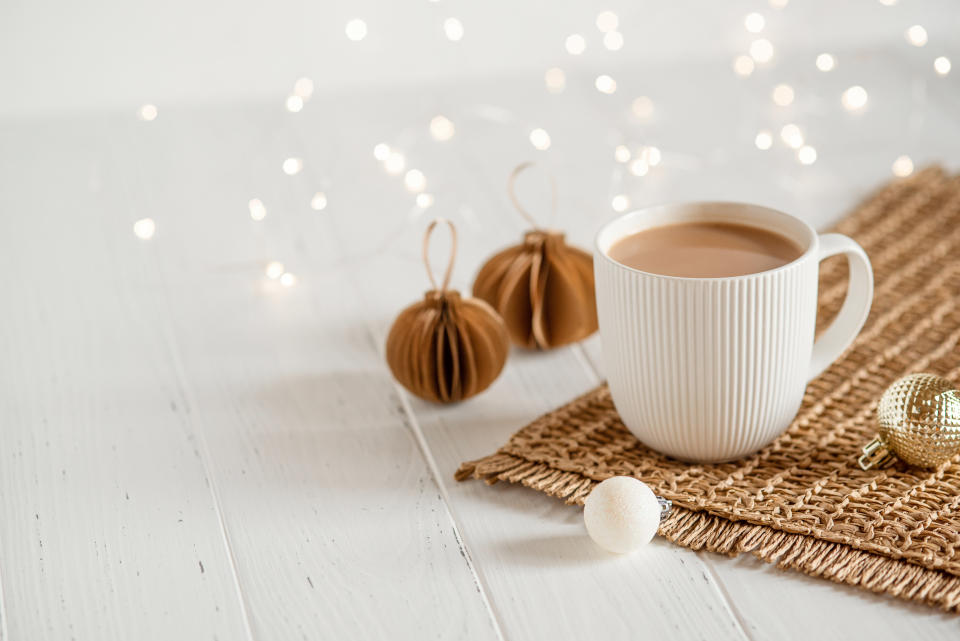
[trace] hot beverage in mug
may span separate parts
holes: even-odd
[[[802,253],[801,248],[787,237],[758,227],[720,222],[690,222],[650,228],[625,237],[617,241],[609,250],[610,257],[626,266],[643,271],[670,276],[707,278],[737,276],[760,272],[780,267],[798,258]]]
[[[832,363],[858,334],[868,314],[872,298],[873,280],[869,260],[859,244],[842,234],[817,234],[808,224],[788,214],[756,205],[716,202],[658,206],[626,214],[605,225],[596,237],[594,259],[599,323],[605,370],[613,400],[625,425],[646,445],[678,459],[705,462],[729,461],[754,452],[782,434],[797,413],[808,381]],[[845,254],[851,267],[847,298],[833,323],[815,340],[819,261],[837,254]]]

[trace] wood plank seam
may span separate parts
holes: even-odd
[[[391,381],[400,402],[406,419],[405,423],[437,487],[449,518],[455,539],[466,563],[498,639],[507,641],[492,602],[487,593],[488,589],[479,569],[474,563],[465,541],[460,532],[460,525],[454,514],[447,489],[443,482],[437,465],[410,404],[408,393],[395,381]],[[368,322],[367,331],[381,359],[385,358],[381,345],[383,341],[378,341],[376,333]]]
[[[438,467],[413,410],[407,392],[396,382],[386,366],[385,341],[386,336],[379,336],[374,322],[368,314],[363,324],[366,334],[370,341],[372,350],[377,355],[381,370],[390,382],[400,403],[407,433],[411,436],[434,483],[444,507],[458,548],[472,578],[483,607],[498,641],[506,641],[499,618],[488,594],[488,586],[474,562],[465,540],[460,531],[460,524],[454,513],[448,491],[442,480]],[[358,282],[359,278],[354,270],[346,269],[346,278],[355,286],[355,290],[362,293],[363,289]],[[357,304],[360,309],[369,311],[369,304],[361,294],[357,299]],[[296,140],[303,140],[307,133],[294,130]],[[340,254],[337,263],[344,266],[344,256]],[[386,248],[386,243],[377,250],[382,251]],[[308,250],[303,250],[308,254],[313,254]]]
[[[171,320],[172,316],[167,284],[162,270],[157,263],[158,257],[154,254],[155,267],[160,279],[164,316],[161,322],[163,337],[168,347],[179,395],[185,406],[184,418],[197,438],[201,464],[210,493],[220,533],[238,600],[248,641],[255,641],[252,622],[246,597],[240,582],[236,559],[227,529],[218,485],[211,464],[211,457],[205,434],[202,425],[198,425],[190,408],[198,407],[186,384],[187,379],[181,356],[180,346],[175,336]]]
[[[2,567],[0,570],[0,641],[8,641],[9,639],[7,623],[7,611],[4,588],[3,575]],[[3,549],[2,543],[0,543],[0,549]]]
[[[704,562],[705,571],[709,574],[712,579],[717,591],[721,596],[731,613],[734,620],[745,637],[751,641],[758,641],[750,631],[750,626],[747,625],[745,617],[737,606],[735,601],[731,596],[727,587],[723,582],[716,570],[713,560],[703,552],[696,552],[697,556]]]

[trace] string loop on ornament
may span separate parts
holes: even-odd
[[[515,187],[517,177],[524,171],[534,166],[535,162],[527,161],[514,168],[508,178],[507,190],[510,199],[516,210],[537,230],[542,229],[531,213],[522,206],[516,194]],[[558,193],[557,184],[554,176],[550,173],[546,171],[551,187],[551,216],[555,217],[557,212],[558,200]]]
[[[443,293],[447,290],[451,277],[457,250],[457,236],[456,229],[452,222],[442,217],[438,217],[429,224],[425,232],[423,243],[423,258],[429,280],[434,289],[438,289]],[[439,289],[436,280],[430,265],[429,256],[429,244],[432,233],[438,223],[443,223],[447,225],[450,231],[451,237],[451,247],[449,260]]]

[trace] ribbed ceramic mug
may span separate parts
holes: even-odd
[[[799,409],[807,383],[836,359],[857,335],[870,312],[874,279],[867,255],[854,240],[839,234],[818,235],[809,225],[790,215],[761,206],[726,202],[701,202],[653,207],[626,214],[605,225],[596,236],[594,263],[599,323],[606,372],[613,401],[624,423],[641,442],[667,455],[688,461],[713,462],[732,460],[754,452],[781,434],[789,425]],[[694,221],[726,222],[757,227],[789,237],[804,250],[798,259],[776,269],[736,277],[696,278],[665,276],[630,268],[610,258],[609,250],[616,241],[647,228]],[[837,317],[815,342],[819,263],[826,257],[844,253],[850,265],[849,291]]]

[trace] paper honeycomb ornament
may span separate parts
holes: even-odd
[[[513,171],[508,182],[508,193],[515,207],[534,228],[525,234],[523,243],[502,250],[489,259],[481,268],[473,284],[473,295],[488,302],[503,318],[512,341],[517,345],[528,348],[549,349],[584,339],[598,329],[592,256],[586,251],[567,245],[562,232],[540,229],[531,215],[520,204],[514,189],[516,177],[533,163],[523,163]],[[556,210],[556,185],[553,181],[553,203]]]
[[[432,289],[425,293],[424,299],[409,306],[400,313],[392,325],[386,344],[386,358],[393,376],[410,392],[425,400],[441,403],[449,403],[464,400],[485,390],[499,375],[505,364],[509,349],[509,339],[503,321],[487,303],[476,298],[462,297],[459,292],[448,289],[456,252],[456,230],[452,223],[444,219],[436,219],[428,225],[423,242],[423,256]],[[442,282],[438,287],[427,258],[430,236],[439,222],[447,224],[451,233],[452,242],[451,255]]]

